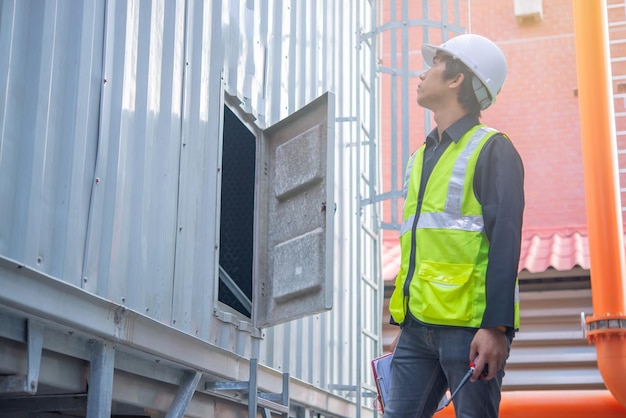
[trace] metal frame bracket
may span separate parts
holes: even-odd
[[[166,418],[183,418],[202,376],[202,373],[198,371],[187,371],[183,376],[177,393],[165,417]]]
[[[252,358],[250,361],[250,368],[249,381],[223,382],[205,382],[205,390],[210,391],[239,391],[248,393],[248,414],[249,418],[255,418],[258,407],[263,408],[263,413],[265,417],[271,417],[270,410],[283,415],[289,413],[289,373],[282,373],[283,380],[282,383],[283,389],[281,393],[267,393],[258,391],[258,359]],[[250,394],[256,394],[256,396],[250,396]]]

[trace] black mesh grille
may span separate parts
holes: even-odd
[[[220,265],[235,282],[250,300],[252,295],[253,235],[256,138],[229,108],[225,106],[224,113],[224,130],[222,164],[222,176],[220,234]],[[240,312],[250,317],[250,312],[240,303],[232,292],[220,281],[218,299]]]

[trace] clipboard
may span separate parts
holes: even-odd
[[[384,414],[384,408],[387,401],[391,382],[391,362],[393,357],[393,353],[390,353],[374,358],[371,362],[372,369],[378,395],[376,399],[380,412]],[[447,404],[447,396],[444,394],[438,405],[437,410],[438,411],[444,408]]]
[[[388,394],[391,382],[391,362],[393,353],[389,353],[373,359],[371,362],[373,373],[377,391],[378,392],[377,401],[381,413],[384,413],[384,407],[388,398]]]

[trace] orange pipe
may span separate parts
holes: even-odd
[[[606,6],[605,1],[574,0],[574,11],[576,59],[578,75],[578,91],[587,215],[589,234],[592,298],[594,314],[587,321],[589,343],[595,343],[598,356],[598,367],[608,389],[622,405],[626,405],[626,345],[624,340],[626,336],[625,295],[624,279],[626,275],[619,186],[614,117]]]
[[[599,418],[623,418],[626,414],[626,407],[622,406],[607,390],[584,390],[566,391],[561,390],[557,391],[533,391],[503,392],[499,418],[586,418],[590,417]],[[455,418],[455,412],[452,404],[434,415],[434,418]]]

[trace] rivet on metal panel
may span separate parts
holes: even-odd
[[[43,261],[41,256],[38,256],[37,259],[37,264],[40,264],[38,265],[42,264],[42,260]]]
[[[101,181],[99,177],[96,177],[95,182],[97,184],[101,183],[99,182]]]
[[[85,276],[83,279],[83,283],[84,281],[86,283],[88,280],[87,276],[86,278]]]

